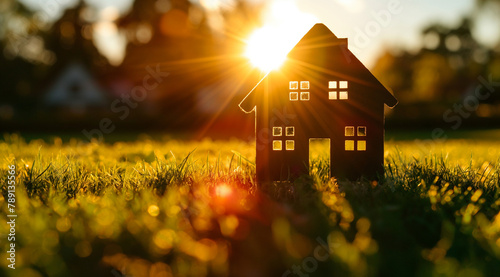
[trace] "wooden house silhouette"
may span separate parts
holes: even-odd
[[[273,71],[266,75],[244,99],[239,105],[242,110],[248,113],[256,111],[256,166],[258,182],[293,180],[309,172],[309,147],[311,138],[330,139],[330,172],[332,177],[356,180],[363,176],[372,179],[383,174],[384,140],[384,105],[394,107],[398,101],[347,48],[347,38],[337,38],[324,24],[316,24],[296,45],[289,53],[284,64],[280,70]]]

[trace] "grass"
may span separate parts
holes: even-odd
[[[0,253],[1,276],[282,276],[289,269],[293,277],[307,274],[311,276],[494,276],[500,269],[500,162],[500,148],[496,141],[451,140],[422,145],[413,141],[391,141],[386,144],[386,176],[379,182],[360,181],[354,183],[326,178],[327,162],[321,154],[313,157],[312,177],[307,176],[294,183],[269,184],[258,189],[254,182],[254,152],[252,144],[236,140],[220,142],[207,140],[199,142],[168,139],[150,140],[146,138],[135,141],[106,144],[81,144],[76,140],[55,138],[50,141],[34,140],[27,142],[17,135],[6,135],[0,145],[1,181],[8,178],[8,165],[16,164],[16,270],[8,269],[7,252]],[[7,215],[7,188],[3,184],[0,205],[2,213]],[[324,252],[326,243],[330,251],[328,259],[321,261],[313,257]],[[8,231],[8,224],[0,224],[3,245]]]

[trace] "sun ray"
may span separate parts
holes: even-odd
[[[259,68],[261,71],[266,72],[277,69],[285,62],[287,54],[307,31],[317,20],[314,16],[307,14],[300,10],[293,1],[276,1],[270,6],[265,19],[265,24],[260,28],[253,32],[246,41],[247,46],[245,51],[245,55],[255,67]]]

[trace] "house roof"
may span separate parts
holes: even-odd
[[[239,105],[242,110],[248,113],[254,110],[257,103],[257,96],[254,91],[261,87],[266,79],[286,78],[286,72],[290,71],[289,67],[301,67],[303,71],[315,72],[315,74],[324,73],[338,77],[342,79],[358,82],[370,87],[370,93],[374,93],[373,97],[376,97],[389,107],[394,107],[398,102],[386,87],[382,85],[364,65],[347,49],[347,39],[343,38],[338,38],[323,24],[319,24],[314,25],[295,46],[287,56],[287,62],[283,65],[283,70],[270,72],[249,92]]]
[[[88,70],[80,63],[70,63],[60,74],[48,91],[44,98],[44,104],[48,106],[61,106],[76,109],[84,108],[88,106],[103,106],[107,103],[106,95],[97,82],[95,78],[93,78]]]

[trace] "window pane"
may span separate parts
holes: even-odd
[[[366,127],[364,126],[359,126],[357,130],[357,135],[360,136],[366,136]]]
[[[354,127],[352,126],[346,126],[345,129],[345,136],[354,136]]]
[[[286,150],[294,150],[294,140],[286,140]]]
[[[348,151],[354,151],[354,140],[346,140],[345,143],[345,150]]]
[[[337,81],[329,81],[329,89],[337,89]]]
[[[303,90],[308,90],[310,86],[309,85],[309,81],[301,81],[300,84],[300,89]]]
[[[339,84],[339,88],[342,89],[347,89],[348,87],[348,82],[346,81],[340,81]]]
[[[298,81],[290,81],[289,84],[289,88],[292,90],[297,90],[298,88]]]
[[[309,92],[301,92],[300,95],[300,100],[304,101],[308,101],[310,99],[310,95]]]
[[[337,100],[337,92],[335,91],[330,91],[329,94],[329,99],[332,100]]]
[[[282,136],[282,127],[273,127],[273,136]]]
[[[360,151],[366,151],[366,141],[364,140],[359,140],[357,143],[357,150]]]
[[[291,127],[286,127],[286,136],[294,136],[294,128],[293,126]]]
[[[274,151],[278,151],[282,150],[282,141],[280,140],[274,140],[273,143],[273,149]]]
[[[346,91],[340,91],[339,94],[339,99],[343,99],[342,100],[348,99],[348,92]]]
[[[290,92],[290,100],[293,101],[298,101],[298,92]]]

